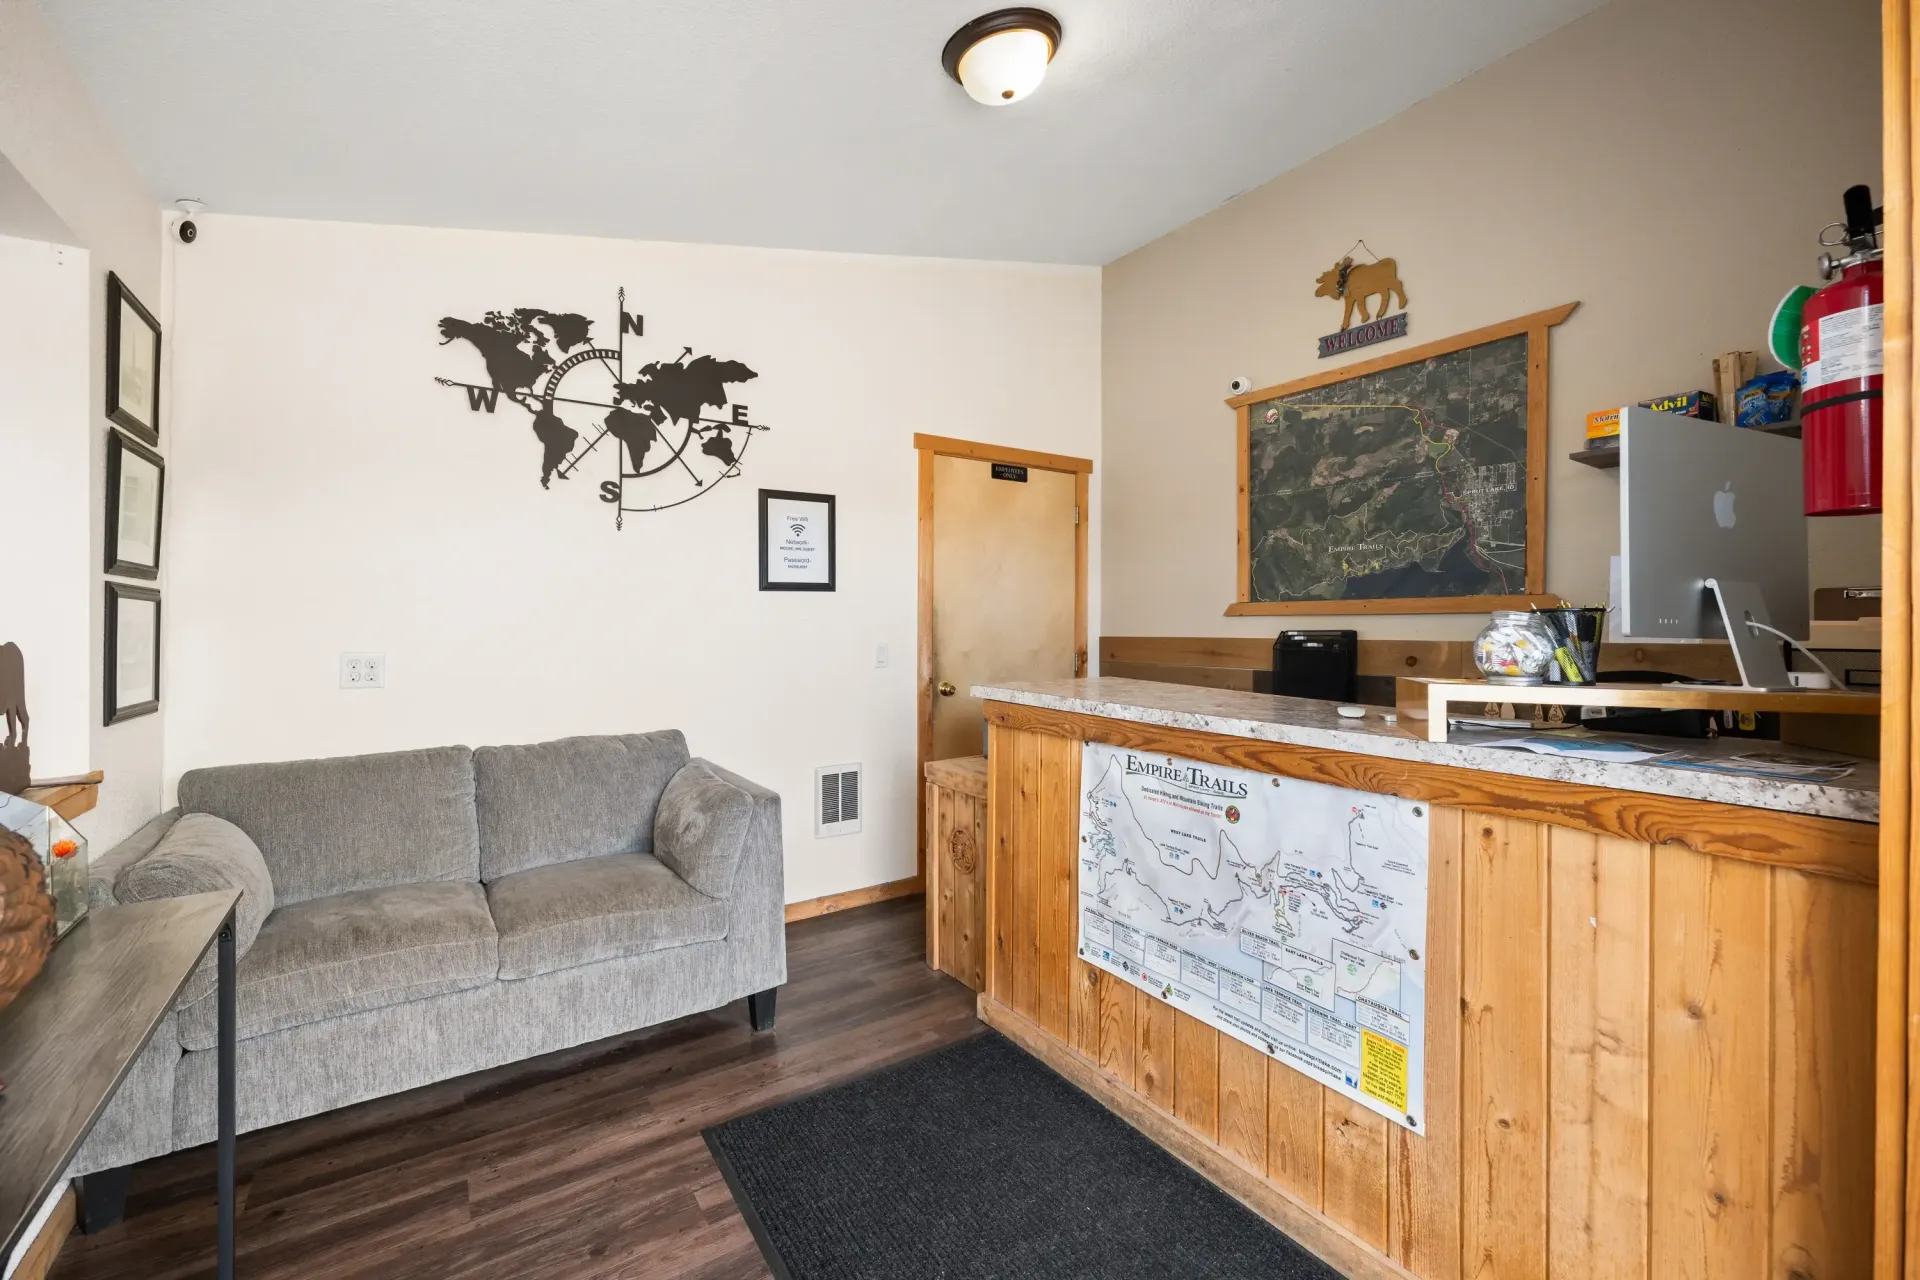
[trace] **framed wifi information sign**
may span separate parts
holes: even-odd
[[[834,591],[836,587],[836,527],[835,496],[829,495],[763,489],[759,491],[759,588],[763,591]]]

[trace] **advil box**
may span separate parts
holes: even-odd
[[[1692,391],[1640,402],[1641,406],[1656,411],[1704,419],[1717,419],[1717,401],[1714,393],[1703,391]]]

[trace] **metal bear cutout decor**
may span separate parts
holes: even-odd
[[[31,775],[28,740],[30,720],[25,703],[24,657],[16,643],[0,644],[0,716],[4,716],[5,734],[0,740],[0,792],[19,794],[28,787]]]

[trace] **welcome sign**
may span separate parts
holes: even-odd
[[[1408,334],[1408,316],[1404,311],[1392,316],[1372,321],[1322,337],[1318,341],[1318,356],[1323,358],[1404,336]]]

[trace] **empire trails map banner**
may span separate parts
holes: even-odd
[[[1428,881],[1428,816],[1423,803],[1087,742],[1083,754],[1078,883],[1081,957],[1418,1133],[1423,1132],[1425,955]]]

